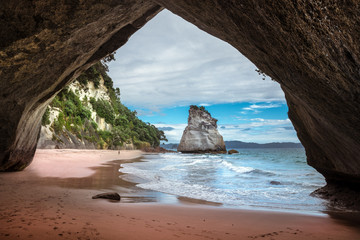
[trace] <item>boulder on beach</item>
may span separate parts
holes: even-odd
[[[183,153],[226,153],[226,148],[224,143],[223,138],[220,134],[217,129],[217,119],[211,117],[211,114],[203,107],[199,107],[192,105],[189,110],[188,125],[185,129],[182,136],[180,143],[177,150]]]
[[[106,192],[108,193],[104,193],[98,194],[92,197],[92,199],[96,199],[100,198],[107,199],[115,201],[120,201],[121,198],[119,194],[115,192]]]

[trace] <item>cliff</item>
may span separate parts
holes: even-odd
[[[190,106],[189,113],[188,121],[188,125],[185,129],[182,136],[180,143],[177,149],[179,152],[186,153],[226,153],[226,148],[224,143],[223,138],[220,134],[217,129],[217,119],[211,117],[211,115],[204,107]]]
[[[144,123],[136,117],[136,113],[131,111],[120,102],[120,89],[114,89],[112,80],[106,73],[106,63],[98,62],[58,94],[50,104],[45,113],[42,119],[42,125],[37,148],[58,148],[91,149],[130,149],[159,146],[161,140],[166,139],[164,133],[152,125]]]
[[[57,104],[63,104],[65,102],[60,102],[58,97],[51,103],[46,111],[40,132],[37,148],[54,149],[101,149],[116,146],[110,146],[106,144],[106,139],[102,139],[99,131],[104,131],[111,132],[112,128],[112,125],[106,122],[104,118],[100,117],[93,108],[91,104],[87,99],[93,98],[97,101],[110,101],[108,90],[104,84],[104,79],[100,76],[99,86],[96,88],[93,82],[89,82],[84,86],[76,80],[67,87],[65,91],[59,94],[65,94],[72,95],[79,99],[81,104],[81,108],[90,113],[83,119],[77,121],[68,116],[63,117],[68,113],[69,109],[62,109],[57,106]],[[123,144],[122,148],[134,149],[135,148],[131,142],[128,144]],[[64,123],[60,128],[56,124],[63,120],[59,118],[63,118]],[[68,99],[65,101],[72,101]],[[77,114],[73,112],[72,114]],[[120,146],[115,147],[120,148]]]

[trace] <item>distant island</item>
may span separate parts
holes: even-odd
[[[286,142],[277,142],[267,143],[263,144],[250,142],[234,141],[225,141],[225,144],[227,149],[236,148],[282,148],[303,148],[302,144],[300,143]],[[166,149],[177,149],[178,145],[177,143],[169,143],[167,144],[162,144],[161,146]]]

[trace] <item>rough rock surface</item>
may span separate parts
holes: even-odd
[[[65,129],[63,133],[61,135],[57,135],[51,131],[50,131],[46,128],[42,127],[40,133],[40,135],[37,146],[38,149],[97,149],[97,146],[93,143],[84,139],[80,139],[74,134]],[[87,124],[90,129],[92,127],[89,121]],[[57,140],[53,139],[53,136],[55,136]]]
[[[161,9],[157,4],[165,7],[207,32],[231,44],[249,59],[261,70],[280,84],[285,93],[289,109],[289,116],[306,151],[308,163],[325,176],[328,183],[342,184],[359,188],[360,178],[360,37],[360,2],[352,0],[346,1],[335,0],[327,1],[283,0],[279,1],[235,0],[224,1],[220,0],[158,0],[154,1],[127,0],[123,1],[107,0],[89,1],[18,0],[0,2],[0,77],[1,81],[0,96],[0,170],[21,170],[30,163],[34,154],[40,126],[40,120],[46,105],[59,90],[93,63],[124,44],[130,36]]]
[[[349,209],[354,210],[359,212],[360,210],[360,198],[359,189],[354,189],[350,187],[342,185],[334,184],[327,184],[327,185],[317,190],[310,194],[312,196],[323,198],[328,200],[328,208],[331,210],[339,210]]]
[[[211,117],[210,113],[208,112],[192,106],[189,110],[188,125],[185,129],[182,136],[180,143],[177,149],[179,152],[188,153],[203,153],[208,152],[217,153],[226,153],[226,148],[224,143],[223,138],[220,134],[217,129],[217,119]]]
[[[22,170],[31,163],[35,152],[40,129],[40,122],[47,105],[58,92],[72,80],[79,76],[86,69],[127,42],[128,38],[163,8],[150,1],[138,1],[130,0],[118,1],[114,0],[86,1],[51,1],[40,0],[30,1],[16,0],[16,1],[0,1],[0,73],[1,84],[0,93],[0,171],[7,171]]]

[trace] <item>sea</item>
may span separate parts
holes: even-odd
[[[217,203],[224,207],[295,211],[306,212],[320,212],[326,210],[326,202],[322,199],[310,196],[313,191],[325,185],[325,181],[322,175],[306,163],[305,149],[301,148],[282,148],[276,149],[272,148],[260,149],[235,149],[240,152],[236,154],[193,154],[171,153],[145,155],[141,161],[121,164],[120,172],[125,173],[120,176],[126,180],[136,182],[138,188],[169,194],[174,196],[200,200]]]

